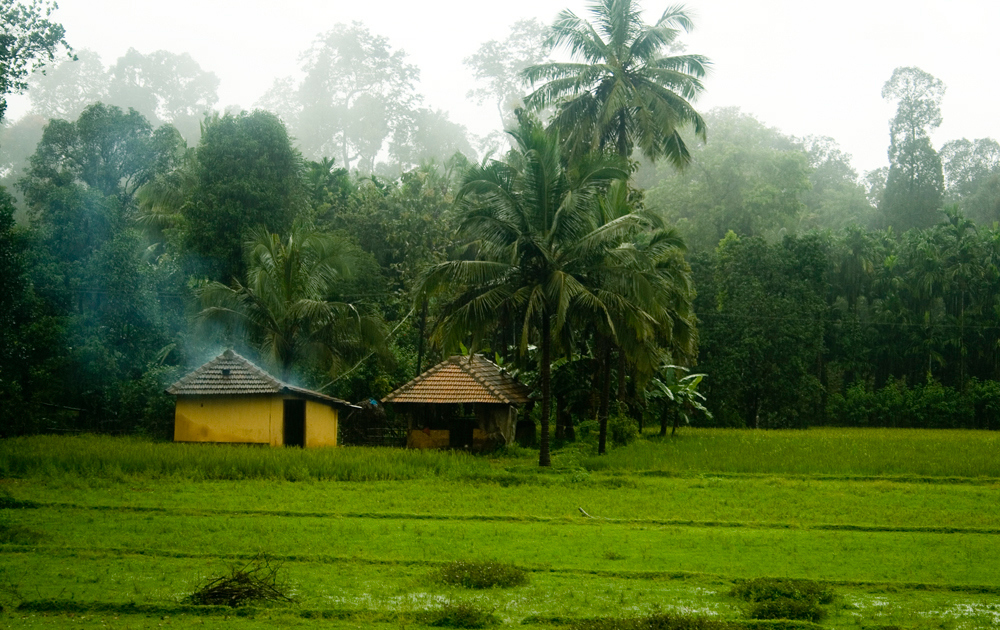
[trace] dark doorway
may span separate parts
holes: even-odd
[[[471,449],[473,445],[473,431],[475,427],[475,417],[472,413],[471,406],[457,405],[455,411],[451,417],[449,423],[449,446],[454,449]]]
[[[284,400],[284,419],[283,438],[285,446],[290,446],[305,447],[305,400]]]

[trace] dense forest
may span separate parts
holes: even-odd
[[[694,105],[711,61],[685,51],[681,39],[692,23],[683,10],[668,10],[655,24],[644,24],[630,0],[604,0],[585,18],[564,11],[553,25],[517,21],[506,40],[486,42],[465,62],[477,81],[468,97],[496,104],[498,134],[475,139],[443,112],[425,107],[417,90],[419,70],[385,39],[357,23],[322,32],[303,54],[301,79],[279,78],[251,111],[219,111],[216,76],[186,54],[129,51],[109,66],[91,51],[70,49],[60,26],[30,6],[4,0],[8,37],[34,44],[3,47],[1,96],[26,92],[32,109],[0,131],[0,435],[72,430],[169,436],[173,402],[163,388],[226,347],[236,348],[285,380],[352,401],[377,399],[450,353],[483,352],[536,389],[544,465],[552,419],[554,440],[568,440],[594,424],[601,449],[643,423],[770,428],[821,425],[1000,428],[1000,144],[991,138],[952,140],[935,149],[929,135],[942,123],[943,82],[915,67],[896,68],[879,95],[897,109],[886,130],[888,167],[859,174],[833,138],[790,137],[734,107],[698,112]]]

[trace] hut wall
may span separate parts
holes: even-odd
[[[407,436],[407,448],[426,449],[447,449],[450,445],[450,430],[433,430],[409,429]]]
[[[338,411],[330,406],[311,400],[306,400],[306,415],[305,425],[306,433],[306,448],[337,446],[338,422]]]
[[[281,395],[267,396],[179,396],[176,403],[174,440],[180,442],[205,442],[267,444],[278,446],[282,444],[282,432],[283,404]]]

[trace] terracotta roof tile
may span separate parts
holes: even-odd
[[[232,350],[226,350],[225,352],[185,376],[165,390],[172,395],[246,395],[288,393],[296,393],[329,404],[354,407],[345,401],[316,392],[284,383]]]
[[[515,404],[527,403],[530,399],[530,389],[513,379],[492,362],[478,354],[470,357],[455,355],[431,368],[386,396],[382,402],[413,403],[469,403],[473,402]]]

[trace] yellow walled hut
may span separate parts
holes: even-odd
[[[168,388],[167,392],[176,396],[174,441],[253,444],[308,447],[336,446],[339,413],[356,407],[344,401],[282,382],[234,351],[227,351],[187,375]]]
[[[478,450],[501,444],[512,443],[520,406],[531,401],[529,388],[515,380],[494,363],[480,355],[466,356],[459,355],[448,358],[392,392],[384,398],[382,402],[392,404],[394,410],[406,417],[408,423],[407,448],[455,448]]]

